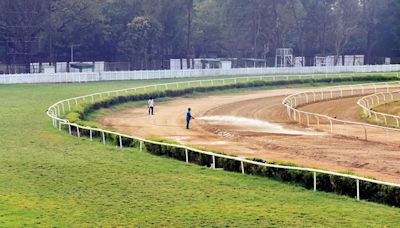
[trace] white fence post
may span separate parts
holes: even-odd
[[[105,135],[104,131],[101,131],[102,135],[102,141],[104,145],[106,144]]]
[[[57,110],[57,114],[59,118],[61,116],[60,113],[60,109],[59,105],[56,106]]]
[[[313,186],[315,192],[317,189],[317,185],[316,172],[313,172]]]
[[[215,161],[215,157],[216,156],[212,155],[212,160],[213,164],[212,162],[212,168],[215,169],[216,167]]]
[[[241,162],[241,170],[242,174],[245,174],[244,164],[242,160]]]
[[[360,200],[360,192],[359,179],[356,179],[356,186],[357,196],[357,200]]]
[[[119,145],[121,149],[123,147],[122,142],[122,138],[119,134]]]
[[[185,159],[186,163],[190,163],[189,162],[188,150],[186,147],[185,149]]]
[[[365,138],[366,142],[368,140],[367,131],[366,127],[364,125],[364,130]]]

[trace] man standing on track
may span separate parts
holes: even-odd
[[[148,101],[148,111],[149,115],[154,115],[154,100],[151,96]]]
[[[191,108],[188,108],[188,111],[186,115],[186,129],[190,129],[190,120],[195,118],[191,115]]]

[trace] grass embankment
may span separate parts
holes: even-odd
[[[0,86],[0,133],[0,227],[63,226],[161,226],[327,226],[397,226],[400,222],[400,209],[366,202],[357,202],[352,199],[331,194],[310,191],[297,187],[262,178],[232,173],[215,171],[192,165],[139,152],[135,149],[121,149],[71,137],[54,129],[45,113],[48,106],[59,100],[88,93],[136,86],[154,81],[132,81],[82,84],[27,85],[16,85]]]
[[[400,101],[394,101],[392,102],[380,105],[374,108],[374,111],[385,113],[392,115],[400,116]]]
[[[394,128],[400,128],[398,125],[398,120],[397,122],[396,118],[388,117],[386,119],[386,124],[383,117],[379,115],[377,119],[373,114],[369,117],[363,112],[365,111],[360,111],[359,115],[369,123],[378,125],[382,126],[386,126]],[[378,112],[387,114],[395,116],[400,116],[400,101],[392,101],[394,102],[385,103],[372,108],[372,110]]]

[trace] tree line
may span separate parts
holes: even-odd
[[[28,64],[35,61],[44,61],[48,62],[69,61],[72,47],[77,60],[86,61],[140,62],[142,66],[149,68],[153,67],[152,62],[156,60],[160,62],[157,67],[162,67],[163,61],[172,58],[222,57],[233,58],[267,58],[275,55],[276,48],[287,47],[293,49],[296,56],[303,56],[357,54],[365,54],[366,63],[374,63],[375,56],[400,56],[400,0],[394,0],[107,0],[1,0],[0,5],[0,61],[4,63]]]

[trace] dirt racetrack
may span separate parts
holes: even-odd
[[[156,100],[155,116],[148,116],[146,107],[127,109],[119,111],[99,119],[103,126],[129,134],[148,138],[153,137],[165,138],[177,141],[187,145],[216,150],[246,158],[258,157],[270,161],[275,160],[295,163],[302,166],[311,167],[335,171],[352,171],[358,175],[369,176],[382,180],[400,183],[400,144],[371,142],[343,136],[333,135],[308,129],[292,121],[288,118],[286,110],[281,103],[284,97],[289,94],[301,91],[300,89],[280,89],[242,94],[204,97],[198,98],[180,98],[158,105]],[[302,107],[303,110],[326,114],[339,118],[355,121],[362,121],[358,115],[359,110],[356,104],[357,98],[343,98],[345,99],[320,102]],[[185,113],[190,106],[196,119],[192,121],[192,129],[185,130]]]

